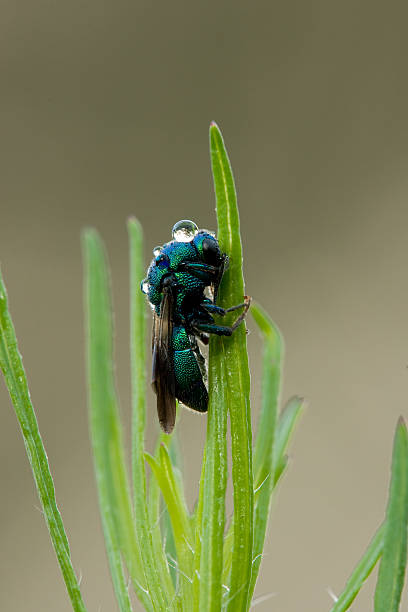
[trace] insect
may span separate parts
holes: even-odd
[[[152,387],[157,396],[157,411],[160,424],[165,433],[171,433],[174,427],[176,414],[176,399],[193,410],[203,413],[208,409],[208,392],[205,384],[206,376],[205,360],[196,340],[208,345],[210,334],[230,336],[243,320],[250,305],[250,298],[245,295],[243,303],[225,309],[216,305],[217,293],[224,271],[228,265],[228,256],[221,252],[217,239],[208,230],[199,230],[194,221],[182,220],[174,225],[172,232],[173,240],[153,250],[154,257],[147,271],[147,276],[141,283],[141,289],[146,294],[153,311],[152,354]],[[213,315],[223,315],[242,308],[242,312],[231,326],[220,326],[215,321]]]

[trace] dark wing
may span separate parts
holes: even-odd
[[[157,409],[159,421],[162,428],[168,435],[173,430],[176,416],[175,383],[172,343],[173,322],[172,320],[174,303],[174,299],[170,288],[164,288],[160,317],[154,312],[152,342],[152,387],[157,396]]]

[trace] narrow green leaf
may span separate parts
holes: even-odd
[[[211,567],[209,549],[202,558],[203,528],[204,485],[205,481],[206,447],[209,442],[208,433],[209,415],[207,421],[207,438],[204,448],[199,486],[199,494],[197,503],[194,512],[194,535],[195,539],[194,554],[193,592],[193,596],[194,612],[199,612],[200,608],[200,585],[201,587],[200,572],[201,561],[203,557],[203,566],[205,558],[207,569],[207,574],[209,573],[208,583],[207,581],[208,592],[211,592],[215,586],[215,595],[217,598],[217,589],[216,582],[211,574]],[[208,544],[208,535],[203,543]],[[209,395],[211,396],[211,390]],[[208,520],[207,527],[208,529]]]
[[[374,568],[383,551],[383,544],[385,527],[384,523],[377,531],[363,556],[353,571],[342,592],[332,608],[330,612],[344,612],[349,609],[352,603],[362,587],[364,583]]]
[[[163,544],[165,557],[169,562],[168,568],[173,584],[177,591],[177,586],[179,583],[179,574],[177,571],[178,564],[177,557],[177,553],[171,520],[168,510],[165,504],[160,519],[163,535]],[[179,486],[183,500],[185,499],[184,492],[184,486],[180,471],[178,469],[181,464],[181,457],[177,434],[177,428],[175,427],[172,433],[168,434],[161,432],[159,437],[159,441],[156,447],[155,456],[156,460],[160,462],[160,449],[161,445],[165,445],[168,450],[173,467],[173,472]],[[150,481],[151,495],[156,488],[161,492],[156,478],[152,478]],[[176,404],[176,422],[177,424],[179,405]],[[160,501],[157,509],[158,517],[160,516]]]
[[[302,398],[294,397],[288,401],[279,418],[275,434],[274,448],[272,465],[274,466],[273,473],[273,490],[274,490],[288,463],[288,459],[285,453],[295,426],[303,409],[304,405]],[[232,544],[234,524],[232,520],[224,540],[224,558],[223,581],[226,585],[232,562]],[[264,486],[268,484],[269,478],[267,475],[262,481],[259,475],[256,480],[259,484],[255,488],[255,505],[259,500],[259,493]],[[254,552],[254,558],[256,563],[256,556]],[[265,355],[265,359],[269,358]]]
[[[169,452],[166,445],[162,444],[160,447],[159,454],[162,469],[169,484],[173,492],[174,500],[176,501],[178,513],[178,518],[181,522],[185,538],[189,544],[190,550],[192,547],[192,534],[188,511],[184,495],[184,491],[180,485],[180,476],[176,474],[175,470],[170,459]]]
[[[164,508],[162,522],[163,538],[165,549],[165,554],[170,564],[169,569],[170,574],[173,585],[177,592],[177,586],[179,582],[179,575],[177,572],[177,564],[178,566],[176,545],[172,527],[170,515],[166,506]],[[156,479],[151,479],[156,483]]]
[[[182,471],[182,457],[177,434],[177,428],[176,426],[170,435],[162,433],[159,439],[164,443],[168,450],[170,459],[173,467],[173,474],[180,492],[180,496],[183,501],[184,506],[186,510],[186,515],[187,519],[190,523],[190,531],[193,538],[194,530],[194,517],[189,515],[185,499],[184,486]],[[165,505],[162,520],[163,535],[165,544],[165,552],[170,564],[170,572],[174,585],[179,584],[179,575],[177,571],[177,553],[174,535],[170,516],[167,508]],[[177,412],[176,423],[177,423],[179,407],[177,403]]]
[[[407,556],[408,495],[408,436],[405,424],[402,418],[398,422],[394,439],[390,489],[386,517],[384,540],[384,548],[380,564],[375,596],[375,612],[398,612],[405,575]]]
[[[274,469],[274,484],[276,484],[287,464],[287,458],[285,454],[291,437],[298,420],[304,408],[304,399],[296,396],[288,401],[279,418],[276,433],[274,448],[274,457],[273,461]]]
[[[30,463],[52,542],[73,608],[75,612],[86,612],[79,586],[72,564],[68,542],[61,517],[56,502],[54,485],[50,471],[47,457],[40,434],[36,417],[30,397],[26,375],[18,348],[16,335],[9,311],[6,289],[0,272],[0,367],[3,373],[23,436],[27,454]]]
[[[172,602],[175,597],[174,588],[177,583],[177,576],[176,571],[173,567],[169,567],[166,560],[164,547],[160,525],[161,521],[161,510],[160,506],[161,498],[161,493],[157,478],[153,477],[149,483],[149,500],[148,509],[152,535],[153,553],[156,559],[161,560],[158,566],[161,571],[161,578],[164,588],[169,595],[169,601]],[[159,462],[159,453],[161,444],[166,442],[174,436],[174,430],[171,435],[160,433],[159,442],[156,448],[155,455],[156,462]],[[172,541],[174,545],[174,550],[171,550],[170,554],[173,559],[177,557],[171,525],[170,529]],[[165,536],[166,552],[168,549],[168,536]],[[170,524],[170,519],[166,507],[165,510],[166,514]],[[170,603],[170,610],[172,608]]]
[[[209,408],[207,420],[207,432],[203,460],[198,505],[196,511],[195,557],[194,572],[194,610],[198,612],[202,610],[215,611],[220,610],[222,593],[220,579],[222,572],[222,554],[225,518],[225,496],[227,481],[227,445],[226,441],[227,427],[227,404],[225,384],[224,354],[222,342],[219,338],[211,338],[209,357]]]
[[[262,388],[262,406],[254,452],[254,475],[255,497],[254,520],[254,538],[252,572],[249,597],[252,598],[261,562],[267,527],[274,484],[274,448],[280,390],[281,370],[283,343],[279,330],[264,310],[257,304],[252,304],[251,313],[263,336],[264,346]]]
[[[159,451],[159,460],[145,452],[145,458],[152,470],[154,476],[157,480],[167,507],[171,519],[177,554],[178,569],[183,601],[187,609],[192,610],[192,591],[193,549],[192,545],[193,539],[190,523],[184,501],[174,474],[166,446],[162,444]]]
[[[148,593],[136,542],[128,482],[124,458],[121,427],[114,379],[113,358],[113,326],[107,266],[102,242],[95,230],[88,230],[84,235],[84,249],[86,269],[86,297],[89,406],[90,428],[99,501],[108,557],[116,596],[121,611],[129,612],[131,608],[126,579],[121,560],[121,550],[123,551],[136,592],[148,611],[153,609],[150,597]]]
[[[221,580],[223,564],[222,554],[225,519],[225,497],[227,482],[227,419],[228,395],[226,385],[226,354],[224,341],[221,337],[211,336],[209,354],[209,406],[207,420],[207,431],[200,483],[199,498],[195,514],[195,527],[194,611],[198,612],[202,610],[217,611],[221,609],[222,593]],[[214,165],[213,140],[212,132],[217,129],[213,124],[210,129],[210,146],[217,205],[227,214],[225,195],[218,193],[220,185],[218,164]],[[231,254],[227,247],[230,237],[225,227],[221,229],[219,224],[218,238],[222,250]],[[219,303],[225,303],[225,280],[219,292]],[[242,302],[242,291],[239,301],[234,303]],[[240,258],[237,266],[241,265]],[[235,264],[235,276],[237,269]]]
[[[224,585],[228,585],[230,581],[230,575],[232,563],[232,556],[234,537],[234,526],[233,519],[231,519],[227,532],[224,538],[223,555],[223,568],[222,581]],[[226,591],[224,594],[224,599],[228,594]]]
[[[284,472],[288,464],[288,459],[287,455],[284,455],[281,459],[279,463],[276,467],[274,471],[274,488],[275,488],[280,479]]]
[[[222,337],[213,341],[222,360],[218,372],[222,374],[224,380],[219,382],[225,387],[226,399],[230,416],[232,447],[232,470],[234,509],[234,540],[228,610],[247,610],[252,566],[253,520],[252,432],[249,394],[250,390],[250,380],[247,354],[245,325],[243,323],[230,338]],[[219,297],[220,305],[228,307],[241,303],[244,296],[244,283],[242,271],[242,248],[240,234],[239,218],[234,181],[230,164],[221,133],[218,127],[213,123],[210,128],[210,144],[212,168],[217,206],[218,236],[221,250],[229,255],[229,268],[224,275],[220,288]],[[232,312],[225,324],[231,324],[234,317]],[[217,565],[218,576],[223,575]],[[218,550],[222,552],[222,546],[218,546]]]
[[[161,610],[166,607],[173,597],[175,590],[166,591],[166,583],[162,582],[168,572],[163,555],[154,554],[152,530],[149,520],[147,505],[146,480],[144,457],[145,418],[145,390],[146,386],[145,363],[145,340],[146,332],[145,309],[145,301],[140,288],[140,282],[143,276],[143,243],[141,226],[136,219],[129,219],[128,228],[130,247],[130,314],[131,340],[130,345],[133,418],[132,427],[132,460],[134,491],[135,525],[137,540],[143,564],[147,587],[152,599],[153,605],[156,610]]]
[[[268,475],[273,466],[273,451],[278,410],[282,362],[283,342],[279,330],[267,313],[257,304],[251,303],[251,313],[262,334],[264,343],[262,387],[262,406],[257,435],[254,447],[254,485],[256,490]]]

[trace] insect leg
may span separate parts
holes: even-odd
[[[234,306],[225,309],[215,304],[209,299],[206,299],[199,305],[203,308],[209,312],[220,315],[220,316],[224,316],[228,313],[239,309],[244,307],[246,313],[250,305],[251,299],[249,296],[244,296],[244,302]]]
[[[245,301],[235,306],[225,309],[215,304],[210,300],[202,302],[200,306],[207,311],[217,315],[224,316],[228,313],[237,310],[244,307],[247,311],[249,306],[250,300],[246,295],[245,297]]]
[[[226,313],[237,309],[243,306],[244,310],[241,314],[231,326],[221,326],[214,323],[207,322],[201,321],[197,319],[190,322],[193,328],[201,332],[204,332],[208,334],[214,334],[218,335],[231,336],[234,331],[241,323],[244,319],[250,306],[251,298],[245,295],[245,299],[244,303],[229,309],[223,310],[223,313],[215,311],[218,314],[226,314]]]
[[[230,327],[226,326],[221,326],[214,323],[204,323],[197,321],[192,321],[192,325],[196,330],[203,331],[208,334],[214,334],[222,336],[231,336],[236,327],[235,325]],[[242,322],[240,320],[238,324]]]

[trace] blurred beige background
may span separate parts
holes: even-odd
[[[387,493],[393,431],[399,414],[407,415],[408,360],[408,175],[407,7],[405,2],[304,2],[162,2],[97,0],[63,2],[6,0],[1,3],[0,35],[1,114],[0,259],[34,402],[56,484],[57,497],[69,535],[75,567],[82,575],[82,588],[90,612],[115,610],[100,526],[88,436],[85,387],[80,233],[83,226],[95,225],[105,238],[111,259],[116,313],[118,381],[129,446],[128,299],[126,217],[135,213],[145,227],[146,265],[154,245],[168,240],[174,221],[192,217],[201,227],[216,228],[208,152],[208,125],[214,118],[223,130],[237,179],[243,234],[247,291],[268,309],[284,333],[286,344],[284,399],[297,392],[310,401],[292,445],[290,468],[276,498],[257,594],[276,593],[256,610],[322,612],[330,609],[329,588],[338,593],[383,516]],[[70,606],[41,513],[19,429],[4,385],[1,381],[0,475],[2,498],[0,506],[0,610],[8,611],[69,612]],[[185,411],[179,430],[185,456],[190,504],[195,499],[205,422]],[[259,402],[259,339],[249,321],[255,420]],[[356,612],[371,611],[374,580],[370,580],[352,608]],[[150,392],[149,446],[158,428]]]

